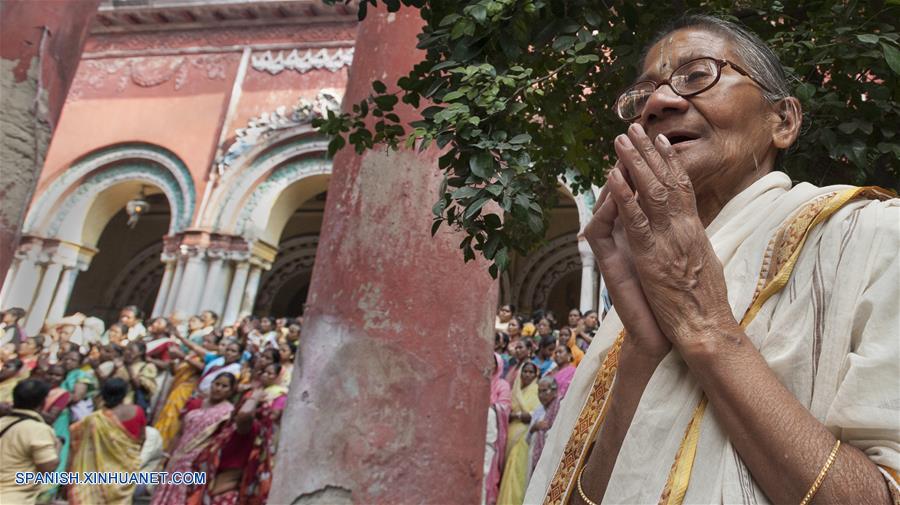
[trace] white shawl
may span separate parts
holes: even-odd
[[[860,200],[851,202],[810,232],[787,286],[766,302],[746,331],[781,382],[840,439],[861,449],[877,464],[900,470],[900,336],[897,317],[900,310],[900,199],[885,201]],[[647,385],[614,467],[603,503],[658,503],[688,423],[702,393],[679,354],[673,351],[662,361]],[[789,177],[773,171],[733,198],[707,228],[707,234],[724,268],[729,301],[738,322],[751,303],[767,246],[774,232],[803,205],[816,198],[849,186],[817,187],[804,183],[792,188]],[[684,503],[768,503],[717,422],[714,412],[708,408],[703,418],[696,456]],[[542,503],[566,445],[605,356],[623,326],[614,310],[603,322],[576,373],[524,498],[527,504]]]

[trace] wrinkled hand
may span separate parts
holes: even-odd
[[[582,233],[592,249],[618,315],[622,321],[628,336],[627,342],[631,343],[642,353],[654,359],[662,359],[669,351],[672,346],[661,330],[645,296],[635,267],[621,220],[618,216],[616,201],[610,196],[609,181],[601,193],[595,208],[593,216]],[[611,173],[617,173],[619,169],[614,169]]]
[[[617,137],[615,144],[621,167],[610,174],[608,186],[624,228],[644,294],[663,332],[675,344],[679,346],[712,335],[725,324],[735,324],[728,302],[723,268],[714,251],[699,217],[691,181],[682,167],[679,156],[663,135],[658,136],[654,144],[639,125],[633,123],[627,134]],[[626,173],[635,186],[636,194],[625,180]]]

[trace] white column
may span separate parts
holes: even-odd
[[[235,270],[225,306],[222,322],[223,325],[230,325],[236,322],[244,292],[247,283],[250,264],[246,261],[239,261],[235,263],[234,270]]]
[[[184,274],[186,258],[182,257],[179,255],[176,260],[176,267],[173,279],[166,295],[165,304],[161,315],[166,316],[171,316],[175,306],[176,300],[180,291]]]
[[[596,308],[595,294],[597,291],[597,273],[595,267],[595,259],[592,251],[586,240],[581,239],[577,242],[582,264],[582,271],[580,301],[580,309],[582,312]]]
[[[263,269],[257,264],[252,264],[245,290],[238,318],[241,318],[251,314],[253,309],[261,275]]]
[[[9,307],[20,307],[30,312],[30,307],[34,299],[36,290],[39,284],[41,277],[41,269],[38,263],[41,249],[41,245],[32,243],[27,245],[16,253],[18,264],[16,275],[8,292],[4,308]]]
[[[180,320],[184,320],[197,313],[200,300],[199,299],[203,285],[206,271],[205,254],[205,250],[199,248],[182,246],[183,252],[187,257],[184,269],[183,278],[171,316],[177,316]]]
[[[174,256],[163,253],[161,260],[165,265],[165,268],[163,277],[151,315],[151,317],[158,317],[163,315],[167,297],[172,284],[176,263]]]
[[[19,260],[14,257],[7,274],[4,283],[0,292],[0,310],[10,307],[5,302],[8,294],[14,281],[18,267]]]
[[[39,287],[36,298],[29,310],[27,316],[25,330],[27,334],[35,334],[39,332],[46,319],[51,304],[53,300],[63,267],[60,263],[53,261],[47,265]]]
[[[61,274],[59,283],[47,316],[47,320],[55,321],[63,318],[78,274],[78,269],[75,267],[66,266]]]
[[[202,292],[199,307],[199,311],[208,310],[216,311],[216,307],[221,306],[221,301],[225,296],[224,289],[222,281],[225,273],[225,256],[226,252],[220,249],[210,250],[207,251],[207,256],[210,258],[208,271]]]

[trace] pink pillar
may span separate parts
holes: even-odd
[[[281,433],[270,503],[478,503],[481,493],[494,312],[497,289],[483,262],[463,264],[458,234],[442,231],[435,239],[430,238],[431,209],[440,179],[435,150],[419,155],[412,151],[386,153],[382,147],[357,156],[349,146],[336,156],[306,312],[299,354]],[[392,84],[423,56],[413,48],[422,22],[416,10],[406,9],[394,14],[371,10],[359,29],[355,57],[344,102],[345,110],[370,92],[372,79]],[[414,116],[407,108],[399,113],[405,122]]]
[[[0,118],[0,164],[3,176],[3,187],[0,191],[0,284],[3,283],[19,240],[22,222],[36,185],[53,129],[61,112],[69,86],[78,66],[89,23],[96,12],[100,0],[0,0],[0,100],[2,104]]]

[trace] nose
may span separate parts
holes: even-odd
[[[668,84],[663,84],[652,93],[648,99],[642,112],[639,123],[646,129],[649,124],[665,117],[671,114],[677,114],[686,112],[689,106],[688,100],[676,94]]]

